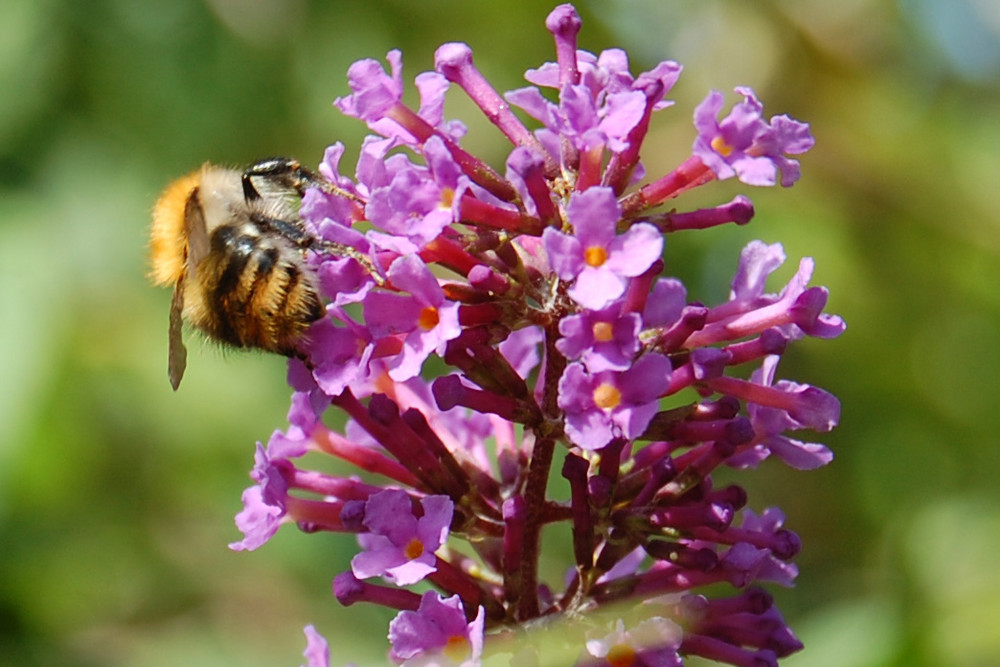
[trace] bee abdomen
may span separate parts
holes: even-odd
[[[304,266],[301,251],[283,239],[261,234],[254,225],[223,226],[216,229],[211,240],[212,250],[203,265],[218,259],[214,272],[210,265],[204,274],[218,276],[213,289],[207,290],[206,318],[204,322],[194,322],[211,336],[236,346],[259,348],[288,356],[295,353],[295,345],[312,322],[320,318],[324,311],[315,286],[315,276]]]
[[[290,262],[279,259],[265,278],[257,280],[245,310],[251,336],[267,343],[255,345],[289,355],[293,354],[295,344],[310,324],[321,317],[324,312],[314,284],[314,277],[297,262]]]

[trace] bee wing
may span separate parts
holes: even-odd
[[[170,306],[169,327],[168,375],[172,388],[177,391],[186,367],[186,350],[182,337],[182,320],[184,281],[183,275],[175,285]]]
[[[168,375],[172,388],[177,391],[185,370],[187,353],[183,341],[182,334],[185,279],[192,274],[193,270],[209,252],[209,243],[199,189],[194,187],[185,204],[184,218],[187,243],[185,265],[185,271],[175,284],[170,307],[168,342]]]
[[[184,215],[185,225],[185,233],[187,240],[187,251],[186,264],[189,272],[193,270],[209,252],[210,246],[199,189],[195,188],[191,193],[186,202]]]

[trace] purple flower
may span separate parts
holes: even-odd
[[[719,121],[718,116],[723,104],[723,95],[713,90],[695,110],[695,125],[698,131],[693,148],[693,154],[698,157],[722,180],[736,175],[745,184],[760,186],[775,185],[778,169],[782,172],[781,184],[786,187],[792,185],[799,176],[799,166],[797,161],[784,157],[783,153],[798,154],[807,151],[814,143],[807,125],[784,116],[776,118],[769,125],[762,117],[763,106],[749,87],[737,87],[735,91],[744,97],[744,101],[735,105],[727,117]]]
[[[381,576],[399,585],[409,585],[417,582],[436,570],[434,552],[446,541],[454,505],[449,498],[442,496],[430,496],[422,499],[423,517],[414,516],[410,496],[401,490],[388,489],[370,497],[365,504],[363,525],[371,532],[359,534],[358,539],[364,550],[353,558],[351,564],[354,575],[360,579]]]
[[[336,326],[327,318],[316,323],[311,327],[305,347],[308,352],[312,368],[311,376],[319,389],[327,396],[337,396],[348,386],[365,378],[372,349],[370,345],[371,338],[367,329],[349,321],[349,326]]]
[[[590,374],[581,363],[575,363],[568,365],[559,383],[559,406],[565,413],[567,434],[574,444],[588,450],[604,448],[614,437],[631,438],[641,435],[658,409],[657,400],[665,391],[669,384],[671,368],[669,360],[661,355],[650,354],[642,357],[629,369],[623,372],[608,371]]]
[[[640,348],[639,333],[642,322],[638,313],[622,313],[620,304],[598,311],[588,311],[575,315],[571,315],[560,321],[559,330],[563,337],[556,342],[557,349],[569,359],[581,359],[588,371],[594,373],[609,370],[625,370],[631,365],[632,359]]]
[[[379,62],[372,59],[367,59],[356,62],[349,68],[348,77],[353,94],[336,100],[335,105],[346,115],[355,117],[370,123],[380,120],[388,110],[400,102],[403,94],[402,73],[402,53],[398,50],[392,50],[386,55],[391,68],[391,75],[387,74]]]
[[[393,337],[401,339],[401,348],[398,354],[388,360],[390,378],[397,381],[404,381],[418,374],[425,359],[441,344],[456,337],[460,331],[458,323],[458,304],[447,301],[439,284],[423,262],[416,255],[407,255],[394,261],[388,270],[388,277],[392,284],[409,291],[409,295],[378,291],[369,292],[364,302],[364,315],[374,339]]]
[[[705,378],[704,384],[715,391],[744,400],[749,404],[778,409],[786,414],[795,428],[807,428],[821,432],[829,431],[837,425],[840,415],[840,403],[833,395],[817,387],[785,381],[781,381],[774,386],[765,386],[726,376]],[[807,453],[803,449],[799,455]]]
[[[562,280],[575,280],[568,294],[583,307],[594,310],[604,308],[624,293],[628,279],[644,272],[659,258],[663,245],[662,235],[652,226],[644,223],[634,225],[621,235],[616,235],[615,227],[622,214],[611,188],[595,187],[572,196],[567,211],[575,234],[569,235],[546,227],[543,237],[551,265]]]
[[[301,667],[330,667],[329,662],[329,647],[325,638],[317,632],[314,626],[310,624],[305,627],[304,631],[307,638],[307,646],[303,654],[307,661],[307,665]]]
[[[439,137],[432,137],[424,144],[424,154],[428,162],[427,168],[409,164],[396,171],[389,183],[372,191],[366,211],[369,219],[372,223],[391,235],[403,237],[414,243],[414,250],[418,250],[440,235],[443,229],[457,219],[459,201],[470,184]]]
[[[763,539],[777,539],[780,543],[789,545],[778,548],[769,548],[765,559],[758,568],[757,579],[761,581],[772,581],[784,586],[791,586],[798,575],[798,568],[792,563],[786,562],[797,553],[801,547],[798,537],[782,528],[786,517],[780,509],[772,507],[767,509],[759,516],[749,509],[744,509],[741,530],[754,532]]]
[[[753,403],[749,403],[748,410],[755,433],[753,450],[733,457],[728,463],[734,467],[753,466],[771,454],[775,455],[791,467],[802,470],[814,469],[827,464],[833,459],[833,453],[824,445],[817,443],[807,443],[783,435],[786,431],[799,429],[803,425],[796,421],[784,410]],[[761,367],[752,374],[751,381],[764,386],[772,386],[779,358],[776,354],[766,357]],[[782,389],[793,390],[797,386],[787,381],[779,381],[777,386]]]
[[[679,667],[684,664],[678,652],[683,635],[681,628],[673,621],[660,617],[653,617],[641,622],[631,629],[627,629],[623,621],[618,620],[615,629],[610,633],[602,637],[588,640],[585,645],[590,656],[605,659],[599,664],[614,667],[625,665],[640,667]]]
[[[737,270],[732,283],[731,302],[750,308],[759,305],[758,300],[765,297],[766,281],[769,275],[779,268],[786,261],[786,256],[780,243],[767,245],[757,239],[749,243],[741,252]]]
[[[412,136],[396,122],[385,117],[395,108],[401,104],[403,91],[402,72],[402,53],[398,50],[392,50],[385,56],[390,65],[391,73],[386,73],[381,63],[373,59],[366,59],[355,62],[348,70],[348,79],[352,94],[345,97],[337,98],[333,103],[346,115],[355,117],[366,122],[371,130],[386,137],[400,137],[412,142]]]
[[[757,149],[761,155],[768,157],[782,174],[780,183],[784,187],[789,187],[800,178],[800,166],[798,161],[785,157],[785,154],[795,155],[804,153],[813,147],[815,140],[810,131],[809,125],[792,119],[783,114],[772,118],[768,131],[758,138]]]
[[[667,327],[678,321],[686,304],[686,288],[679,280],[671,278],[662,278],[657,280],[647,300],[642,319],[645,326],[650,327]]]
[[[841,317],[822,313],[828,299],[826,289],[817,287],[806,288],[812,276],[813,264],[812,258],[802,258],[797,272],[778,295],[764,293],[766,277],[783,263],[785,256],[780,244],[766,246],[758,240],[748,244],[741,255],[739,268],[734,280],[731,300],[711,310],[708,316],[709,324],[695,333],[685,343],[689,345],[703,345],[722,341],[733,340],[760,333],[771,328],[778,328],[791,340],[804,334],[820,338],[835,338],[845,330],[846,326]]]
[[[513,333],[498,346],[500,352],[511,364],[522,378],[527,378],[529,374],[540,362],[538,346],[543,340],[542,332],[538,329],[533,327],[527,327]]]
[[[250,477],[259,483],[245,490],[242,495],[243,509],[236,517],[236,525],[244,535],[244,539],[229,545],[232,550],[255,550],[267,542],[287,519],[288,484],[287,476],[294,468],[284,455],[272,456],[270,446],[266,449],[258,442],[255,454],[255,465]],[[296,442],[288,439],[279,431],[272,436],[275,447],[280,450],[283,443]],[[304,447],[298,446],[289,452],[292,456],[304,454]]]
[[[258,485],[246,489],[242,495],[243,509],[236,515],[235,520],[237,527],[244,535],[244,539],[229,544],[229,548],[235,551],[255,550],[270,540],[283,522],[284,512],[282,508],[264,502],[262,489]]]
[[[431,591],[425,592],[416,611],[403,611],[390,623],[389,638],[392,648],[390,656],[396,663],[409,667],[455,666],[472,667],[479,664],[483,649],[484,609],[480,607],[477,615],[471,623],[467,621],[460,598],[456,595],[447,599]]]
[[[662,99],[679,77],[681,68],[676,62],[668,61],[634,79],[628,70],[628,55],[622,49],[608,49],[597,57],[585,51],[577,51],[575,67],[578,81],[565,82],[561,64],[547,63],[526,73],[526,78],[537,86],[559,89],[559,104],[550,103],[535,86],[508,92],[505,98],[544,124],[546,129],[539,131],[540,138],[554,156],[559,156],[559,140],[569,140],[579,152],[586,150],[594,143],[604,145],[613,153],[620,153],[628,147],[629,136],[646,116],[647,105],[656,110],[670,105]],[[653,82],[657,83],[655,99],[649,100],[644,90]]]

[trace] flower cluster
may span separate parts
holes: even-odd
[[[401,55],[388,53],[389,71],[370,59],[349,68],[350,94],[334,104],[370,127],[352,178],[339,173],[343,145],[329,147],[319,170],[334,187],[307,191],[300,212],[310,231],[329,245],[311,259],[328,302],[327,317],[312,326],[302,360],[290,361],[289,382],[294,390],[288,425],[259,450],[237,524],[245,536],[234,549],[256,549],[288,522],[305,531],[356,533],[361,550],[334,582],[335,597],[344,605],[373,602],[399,611],[389,627],[390,659],[404,665],[474,665],[488,654],[509,652],[522,659],[585,665],[680,665],[690,655],[737,665],[771,664],[802,647],[758,582],[793,583],[800,543],[777,508],[751,512],[743,487],[713,485],[716,467],[752,468],[772,454],[794,468],[810,470],[831,460],[827,447],[792,438],[792,431],[830,431],[839,419],[839,402],[823,389],[776,378],[778,360],[789,343],[804,336],[833,338],[845,330],[841,318],[823,313],[828,291],[809,285],[813,261],[804,258],[792,279],[776,293],[766,290],[767,278],[786,260],[781,245],[752,241],[738,258],[729,301],[711,307],[692,301],[663,258],[665,235],[751,220],[754,207],[744,195],[712,208],[663,212],[660,205],[692,188],[733,176],[750,185],[792,185],[800,175],[796,156],[813,145],[808,126],[783,115],[767,119],[751,89],[737,88],[743,99],[722,118],[723,94],[714,91],[695,109],[692,155],[669,174],[648,179],[638,156],[653,113],[666,108],[682,67],[671,60],[633,77],[625,51],[613,48],[596,55],[576,48],[581,21],[570,4],[555,8],[545,24],[555,38],[556,60],[525,74],[531,86],[501,95],[486,82],[465,44],[445,44],[436,51],[435,70],[416,76],[419,109],[404,104]],[[502,173],[460,147],[465,126],[443,116],[444,94],[452,84],[461,89],[513,144]],[[541,580],[542,528],[560,522],[570,527],[572,560],[563,581]],[[338,477],[302,467],[307,452],[336,457],[357,466],[364,476]],[[309,627],[309,665],[328,665],[327,644]],[[331,405],[349,417],[343,430],[330,429],[320,418]],[[530,131],[512,106],[540,124]]]

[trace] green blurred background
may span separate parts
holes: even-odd
[[[543,23],[549,2],[226,0],[37,0],[0,2],[0,528],[0,666],[298,665],[308,621],[332,639],[334,662],[369,663],[384,654],[387,612],[358,606],[342,610],[329,593],[330,579],[349,565],[351,538],[284,531],[257,553],[228,551],[255,443],[284,425],[288,399],[283,360],[192,343],[185,385],[174,395],[165,377],[168,293],[146,283],[145,245],[150,207],[164,183],[208,160],[238,165],[264,155],[289,154],[315,165],[327,143],[344,140],[348,173],[366,128],[332,109],[351,61],[403,48],[407,79],[432,66],[433,51],[442,41],[468,41],[484,74],[502,91],[523,85],[521,72],[554,57]],[[774,0],[766,2],[594,0],[577,4],[584,19],[582,48],[629,48],[635,73],[669,57],[687,66],[673,94],[677,108],[659,115],[642,155],[651,174],[666,171],[686,157],[692,139],[691,110],[709,89],[753,85],[770,114],[784,113],[811,122],[818,144],[802,161],[804,177],[793,189],[755,190],[726,181],[680,201],[682,207],[721,202],[744,190],[758,207],[752,224],[670,238],[667,257],[697,300],[723,300],[741,246],[751,238],[783,242],[790,258],[784,279],[803,254],[817,258],[815,283],[831,288],[830,311],[844,315],[850,328],[839,340],[801,342],[787,354],[780,375],[826,387],[843,400],[840,429],[822,439],[837,452],[832,466],[801,474],[772,463],[739,478],[750,487],[753,508],[778,504],[804,542],[798,588],[777,593],[783,611],[807,646],[789,665],[1000,665],[1000,452],[995,422],[1000,364],[1000,6],[994,0]],[[470,124],[466,146],[501,166],[507,146],[454,92],[447,113]]]

